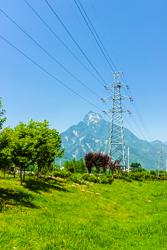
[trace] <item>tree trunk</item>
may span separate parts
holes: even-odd
[[[14,179],[15,177],[15,166],[14,168]]]
[[[23,172],[23,182],[25,182],[25,167],[24,165]]]
[[[41,168],[39,164],[38,167],[38,178],[41,177]]]
[[[5,177],[5,167],[4,169],[4,179]]]
[[[21,179],[21,187],[22,185],[22,167],[20,167]]]

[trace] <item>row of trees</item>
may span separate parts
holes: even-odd
[[[25,169],[32,165],[36,165],[38,168],[38,176],[42,175],[41,174],[41,169],[47,166],[49,167],[54,161],[55,157],[62,157],[64,153],[64,149],[61,149],[61,138],[58,132],[54,129],[49,129],[49,122],[45,120],[42,123],[31,120],[26,124],[20,122],[14,129],[10,128],[6,128],[1,131],[0,136],[0,165],[4,170],[8,169],[13,165],[19,167],[21,174],[21,186],[22,184],[22,174],[23,176],[23,181],[25,177]]]
[[[3,168],[5,174],[5,170],[10,168],[12,166],[20,168],[21,176],[21,186],[22,184],[22,173],[24,170],[24,179],[25,177],[25,169],[32,165],[36,165],[38,168],[38,176],[42,175],[41,174],[41,169],[47,166],[49,167],[54,161],[55,157],[62,157],[64,153],[64,149],[61,149],[61,137],[58,132],[54,129],[49,129],[49,122],[45,120],[42,123],[31,120],[27,124],[20,122],[18,126],[13,129],[9,127],[3,129],[0,133],[0,168]],[[1,97],[0,99],[0,129],[2,129],[2,126],[6,119],[6,117],[4,117],[5,111],[2,107]]]
[[[73,161],[66,161],[64,164],[64,169],[67,170],[72,173],[79,173],[84,174],[82,173],[87,173],[87,169],[83,160],[83,158],[80,158],[82,159],[76,161],[74,157],[72,160]]]
[[[114,170],[117,170],[118,172],[118,179],[119,177],[120,170],[121,168],[121,164],[120,166],[121,159],[119,160],[115,160],[113,164],[113,162],[111,162],[111,158],[106,154],[100,153],[102,152],[96,153],[90,152],[86,154],[85,155],[84,160],[89,173],[91,173],[92,168],[94,167],[96,168],[98,173],[99,173],[101,167],[103,170],[103,172],[106,172],[107,169],[110,169],[112,173],[112,179],[113,177]]]

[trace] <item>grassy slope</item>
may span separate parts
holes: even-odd
[[[167,249],[167,182],[150,182],[140,183],[135,181],[131,183],[114,181],[112,185],[93,184],[89,186],[83,191],[81,186],[72,187],[72,183],[67,183],[60,180],[36,181],[31,180],[24,184],[24,187],[20,187],[20,183],[18,179],[15,180],[11,179],[5,180],[0,178],[0,201],[1,205],[0,220],[0,249],[14,249],[13,247],[20,249],[34,250],[39,249],[83,249],[87,250],[91,249],[144,249],[148,250],[153,249]],[[86,190],[92,191],[92,193],[85,193]],[[101,195],[96,195],[97,191]]]

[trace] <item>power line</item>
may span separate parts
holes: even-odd
[[[87,60],[89,63],[93,68],[100,78],[104,83],[105,84],[106,84],[103,78],[102,77],[93,65],[89,59],[79,45],[68,30],[61,20],[56,13],[47,0],[44,0],[52,11],[63,27],[71,38],[81,52]]]
[[[91,5],[97,20],[98,20],[100,26],[106,39],[106,41],[107,41],[111,51],[113,54],[118,64],[119,68],[121,68],[117,59],[110,44],[110,42],[109,42],[105,32],[102,26],[97,14],[95,10],[91,1],[92,0],[89,0],[89,1]],[[117,69],[115,65],[116,72],[117,71],[119,70]],[[121,77],[122,79],[122,76]]]
[[[24,0],[25,2],[30,8],[37,16],[43,23],[52,33],[60,42],[72,55],[88,72],[100,83],[103,85],[103,83],[89,70],[79,59],[68,47],[56,34],[50,27],[41,17],[34,9],[26,0]]]
[[[68,70],[60,63],[48,52],[37,42],[24,30],[11,18],[1,9],[0,10],[10,21],[11,21],[27,36],[39,47],[50,57],[61,67],[67,72],[76,80],[81,84],[92,93],[97,97],[100,98],[100,96],[99,96],[93,91],[82,82],[76,77]]]
[[[12,47],[28,59],[34,64],[37,66],[46,73],[53,78],[58,82],[68,89],[75,94],[85,101],[101,111],[103,110],[101,109],[89,101],[73,90],[61,81],[55,77],[55,76],[50,73],[37,63],[33,60],[20,50],[7,40],[3,37],[0,34],[0,38],[2,39]]]
[[[105,63],[104,59],[98,49],[95,45],[91,38],[90,37],[90,36],[86,30],[84,26],[78,17],[75,11],[69,1],[70,0],[65,0],[67,1],[69,5],[76,17],[78,21],[82,27],[84,31],[88,37],[94,47],[101,58],[104,62],[105,64],[106,62]],[[106,65],[108,66],[107,63]]]
[[[101,51],[107,62],[112,70],[113,70],[112,66],[111,65],[103,51],[100,45],[93,32],[92,31],[92,30],[89,25],[86,19],[83,14],[83,13],[80,8],[76,1],[77,0],[74,0],[75,3],[78,8],[79,11],[82,16],[90,31],[97,44]]]
[[[145,124],[143,119],[135,102],[134,103],[134,107],[137,114],[143,126],[145,131],[147,134],[149,138],[149,139],[153,140],[153,139],[148,129]],[[107,38],[101,24],[95,11],[91,2],[91,0],[89,0],[91,4],[92,8],[93,9],[97,19],[100,24],[101,27],[105,36],[107,41],[109,40]],[[122,75],[121,77],[124,83],[126,84],[125,80],[122,78]],[[111,50],[112,50],[109,42],[108,42]],[[117,58],[115,57],[117,61],[118,62]],[[117,70],[116,66],[114,65],[116,69]],[[132,98],[132,95],[130,92],[131,96]],[[77,1],[80,2],[80,0]],[[127,93],[127,92],[125,89],[126,93]],[[130,97],[129,94],[128,96]]]
[[[83,12],[81,10],[76,1],[77,0],[74,0],[74,1],[77,6],[89,29],[94,38],[98,45],[101,51],[109,65],[113,71],[114,71],[114,70],[109,61],[111,61],[111,62],[116,70],[117,70],[112,60],[104,46],[104,45],[101,40],[94,27],[87,14],[80,1],[81,0],[78,0],[79,3],[83,11]],[[83,14],[84,11],[84,13],[85,15],[88,20],[88,22],[87,22]],[[97,37],[99,41],[99,43],[97,40],[95,36],[96,34]],[[89,21],[90,24],[92,28],[92,29],[90,27],[88,23]],[[108,60],[106,56],[106,55],[107,55],[109,59],[110,60]],[[104,53],[104,50],[106,52]],[[93,31],[91,30],[93,29]],[[94,31],[94,33],[92,32]],[[102,45],[102,49],[101,47]],[[105,54],[106,53],[107,54],[105,55]],[[94,34],[95,33],[95,35]]]

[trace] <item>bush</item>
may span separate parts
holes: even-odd
[[[82,184],[80,185],[85,185],[86,183],[82,178],[82,176],[80,175],[74,174],[70,176],[70,178],[69,176],[67,180],[70,181],[74,182],[75,183]]]
[[[108,178],[104,176],[102,176],[101,181],[102,184],[108,184],[109,182],[109,178]]]
[[[87,180],[89,179],[90,175],[89,173],[86,173],[82,175],[82,179]]]
[[[108,182],[110,185],[111,185],[114,180],[111,176],[107,176]]]
[[[124,177],[123,179],[128,182],[132,182],[132,179],[128,177]]]
[[[53,172],[53,176],[56,177],[66,178],[72,175],[71,174],[71,173],[65,170],[63,170],[57,171],[57,170]]]
[[[92,175],[90,175],[88,179],[89,182],[96,182],[94,183],[98,182],[97,179],[97,177]]]
[[[26,175],[30,177],[30,176],[34,176],[35,175],[34,172],[29,171],[29,172],[26,173]]]

